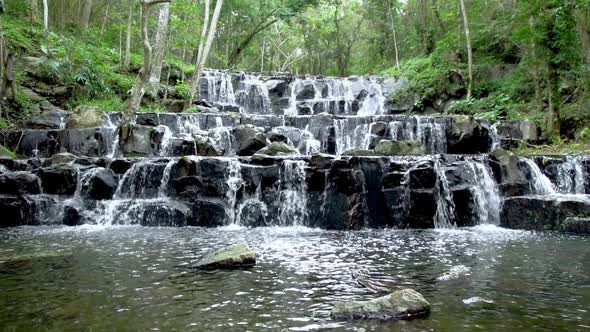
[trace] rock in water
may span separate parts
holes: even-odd
[[[397,291],[386,296],[367,301],[361,301],[336,304],[335,308],[331,311],[331,316],[335,319],[345,320],[358,319],[400,320],[407,320],[427,316],[430,312],[430,303],[419,293],[410,289],[406,289]]]
[[[253,267],[256,263],[256,252],[247,245],[241,244],[243,245],[237,245],[221,249],[207,254],[196,263],[193,267],[197,269],[205,270],[226,269],[239,269]]]
[[[271,145],[261,149],[256,154],[260,155],[275,156],[281,156],[294,155],[298,154],[298,151],[286,144],[282,142],[273,142]]]
[[[94,128],[101,127],[103,123],[102,111],[95,107],[87,106],[77,106],[71,115],[69,120],[67,124],[67,128],[72,128],[76,129],[85,128]]]

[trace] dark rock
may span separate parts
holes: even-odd
[[[135,121],[137,125],[154,127],[159,125],[160,124],[159,117],[157,113],[153,113],[141,112],[136,115],[136,117]]]
[[[448,153],[455,154],[471,154],[484,153],[488,152],[490,144],[489,133],[488,129],[485,128],[472,117],[461,115],[454,115],[451,123],[451,127],[447,138],[448,148]]]
[[[47,164],[50,165],[66,165],[71,163],[74,162],[77,158],[76,156],[70,153],[60,153],[54,155],[47,159]]]
[[[256,200],[248,200],[240,206],[239,217],[240,225],[251,227],[262,227],[269,226],[269,223],[267,221],[267,214],[266,207],[264,203]]]
[[[408,320],[427,316],[430,312],[430,303],[419,293],[410,289],[403,289],[382,297],[367,301],[359,301],[344,303],[337,303],[331,313],[332,318],[340,320],[365,319],[392,320]]]
[[[214,145],[211,139],[201,136],[196,136],[196,141],[195,141],[197,152],[196,150],[198,156],[223,156],[225,152],[224,150]]]
[[[265,135],[257,131],[254,127],[246,126],[239,126],[234,129],[234,134],[239,145],[237,152],[239,156],[252,156],[258,151],[263,148],[267,146],[267,141]]]
[[[82,224],[82,217],[79,212],[76,208],[70,206],[66,206],[64,209],[62,223],[67,226],[77,226]]]
[[[563,232],[575,234],[586,235],[590,235],[590,218],[585,218],[567,217],[560,226],[559,230]]]
[[[154,127],[134,125],[130,135],[126,141],[120,143],[123,153],[127,156],[135,157],[140,156],[151,156],[160,149],[160,144],[165,130],[160,127]]]
[[[383,122],[376,122],[372,124],[371,129],[371,134],[382,137],[385,135],[387,128],[387,124]]]
[[[41,180],[43,192],[47,194],[58,195],[72,195],[75,193],[78,179],[78,171],[76,168],[69,166],[63,166],[52,166],[38,170],[37,174]]]
[[[315,89],[314,85],[312,83],[308,84],[305,84],[301,90],[297,92],[296,99],[299,100],[310,100],[315,98]]]
[[[525,174],[522,172],[519,159],[509,151],[499,149],[494,151],[490,155],[490,167],[494,175],[496,181],[499,185],[500,190],[503,196],[507,197],[512,196],[520,196],[530,193],[529,182]]]
[[[32,195],[41,193],[41,185],[38,177],[33,174],[29,173],[21,172],[17,172],[13,173],[0,173],[0,194],[11,195],[21,195],[32,194]]]
[[[143,206],[140,221],[139,220],[141,226],[157,227],[183,227],[187,226],[188,215],[190,212],[189,208],[184,204],[177,202],[171,202],[167,203],[156,203]]]
[[[112,170],[115,174],[119,175],[123,175],[124,174],[132,167],[133,163],[131,160],[123,159],[116,159],[111,162],[108,166],[108,168]]]
[[[560,231],[564,231],[577,228],[570,222],[576,218],[580,218],[584,219],[590,217],[590,201],[574,198],[558,198],[547,196],[520,196],[505,199],[502,207],[501,218],[501,226],[514,229],[519,229],[545,231],[551,230]]]
[[[268,139],[271,143],[278,142],[287,144],[289,142],[289,138],[286,136],[282,134],[271,132],[272,133],[268,133],[267,136]]]
[[[91,178],[83,185],[82,190],[82,196],[89,198],[96,200],[105,200],[112,199],[118,185],[118,182],[113,171],[109,169],[99,168],[94,170]]]
[[[190,140],[186,139],[172,138],[170,140],[170,148],[169,146],[170,151],[167,151],[173,156],[178,156],[197,155],[197,149],[195,141]]]
[[[24,225],[35,225],[35,210],[33,202],[22,196],[8,196],[0,195],[0,210],[2,214],[2,218],[0,218],[0,227],[12,227]]]
[[[33,116],[27,120],[25,124],[25,128],[38,129],[61,129],[65,124],[69,117],[69,113],[62,110],[48,110]]]
[[[350,149],[352,150],[348,150],[341,154],[344,156],[354,156],[358,157],[369,156],[375,156],[375,152],[371,150],[359,149]]]
[[[195,198],[199,196],[203,191],[204,185],[200,178],[195,176],[186,176],[178,178],[175,182],[175,186],[176,194],[182,199],[190,200]]]
[[[217,227],[225,225],[229,219],[226,211],[225,202],[221,199],[199,199],[192,203],[192,217],[188,221],[188,226]]]

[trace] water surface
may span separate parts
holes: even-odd
[[[590,238],[505,230],[489,226],[453,231],[417,231],[371,230],[359,232],[334,232],[302,228],[223,228],[219,229],[116,227],[84,226],[75,228],[26,227],[0,231],[0,327],[6,331],[105,331],[126,330],[149,331],[312,331],[586,331],[590,330]],[[427,319],[404,322],[334,322],[328,313],[337,301],[370,299],[390,291],[409,287],[422,292],[432,305],[432,313]],[[257,250],[259,263],[252,270],[235,271],[194,272],[188,266],[208,250],[244,241]],[[23,254],[41,256],[35,259],[24,259]]]

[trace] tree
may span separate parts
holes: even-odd
[[[160,7],[156,35],[154,49],[154,57],[153,62],[149,76],[149,80],[150,90],[157,93],[161,77],[162,67],[167,36],[168,36],[168,29],[169,15],[170,3],[164,3],[160,5]]]
[[[30,0],[30,18],[31,24],[35,24],[36,23],[37,5],[37,0]]]
[[[467,11],[464,0],[459,0],[460,7],[461,11],[461,15],[463,20],[463,25],[465,33],[467,47],[468,57],[468,82],[467,99],[471,99],[473,80],[473,55],[472,50],[471,37],[469,27],[469,23],[467,13]]]
[[[204,23],[201,34],[201,40],[199,43],[198,56],[195,65],[195,70],[193,74],[190,91],[190,95],[185,105],[185,110],[191,107],[195,98],[198,94],[198,85],[202,72],[207,60],[213,41],[217,29],[217,25],[223,3],[223,0],[217,0],[214,12],[209,26],[209,0],[205,0],[205,16]],[[207,35],[207,39],[205,44],[203,44],[203,36]]]
[[[149,40],[148,21],[152,7],[157,4],[169,2],[172,0],[142,0],[142,15],[141,26],[144,54],[144,62],[128,99],[127,109],[122,118],[121,129],[121,136],[124,142],[129,137],[130,131],[130,125],[132,121],[134,113],[138,111],[145,92],[145,86],[151,70],[152,60],[152,47]]]
[[[46,34],[49,30],[48,26],[49,22],[49,15],[48,0],[43,0],[43,13],[44,21],[43,19],[44,25],[44,30]]]
[[[125,55],[124,66],[125,68],[129,68],[130,63],[131,59],[131,36],[132,32],[133,12],[133,0],[129,0],[128,3],[128,15],[127,22],[126,43]]]
[[[92,0],[83,0],[82,9],[80,19],[80,26],[82,31],[85,32],[88,30],[89,23],[92,7]]]
[[[397,43],[397,39],[393,11],[391,0],[388,0],[388,8],[390,16],[391,24],[392,31],[393,35],[394,48],[395,52],[396,67],[399,73],[401,74],[401,69],[399,57],[399,52]]]

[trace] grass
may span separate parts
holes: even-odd
[[[528,146],[523,144],[517,148],[512,150],[512,152],[518,155],[553,155],[576,154],[590,154],[590,143],[570,142],[561,142],[550,145]]]

